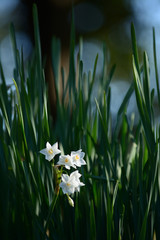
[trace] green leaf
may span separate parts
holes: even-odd
[[[139,112],[142,122],[146,136],[147,141],[150,152],[154,152],[155,148],[155,142],[154,135],[152,129],[152,124],[149,117],[149,113],[147,109],[146,103],[143,90],[142,87],[137,70],[135,65],[134,58],[133,61],[133,71],[134,75],[135,89],[137,104]]]
[[[140,76],[140,69],[139,64],[138,51],[136,39],[136,37],[134,25],[135,24],[131,23],[131,33],[132,45],[132,49],[135,61],[135,65],[139,76]]]
[[[91,200],[90,209],[90,239],[96,240],[96,223],[95,216],[94,207],[93,200]]]
[[[95,100],[96,104],[100,119],[103,129],[105,136],[105,143],[107,148],[107,152],[108,150],[111,154],[111,149],[108,137],[107,126],[106,125],[106,121],[105,123],[100,109],[100,108],[98,103],[96,99]]]
[[[19,119],[21,125],[23,136],[24,141],[25,145],[25,148],[28,149],[26,137],[25,132],[24,123],[22,111],[21,105],[21,101],[19,92],[17,84],[15,80],[13,79],[14,84],[16,88],[17,97],[18,103],[17,108]]]

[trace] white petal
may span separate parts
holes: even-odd
[[[73,150],[71,153],[71,156],[76,154],[75,150],[74,152]]]
[[[47,149],[51,148],[51,146],[49,142],[46,143],[46,147]]]
[[[63,188],[67,185],[63,182],[62,182],[58,185],[62,188]]]
[[[77,169],[76,171],[75,171],[70,174],[70,178],[72,179],[73,178],[77,178],[77,176],[80,177],[81,175],[78,171]]]
[[[82,149],[81,149],[77,151],[72,151],[71,153],[71,157],[73,155],[77,155],[78,154],[79,155],[81,153]]]
[[[85,153],[83,152],[80,153],[80,158],[82,158],[83,159],[85,155]]]
[[[73,163],[72,167],[76,169],[76,167]]]
[[[58,185],[61,187],[64,194],[68,193],[66,186],[67,185],[63,182],[62,182]]]
[[[75,192],[75,188],[76,187],[72,186],[68,188],[68,194],[73,194]]]
[[[74,190],[80,192],[80,187],[78,187]]]
[[[77,167],[81,167],[81,163],[79,161],[75,161],[74,163]]]
[[[54,151],[54,155],[56,155],[62,152],[58,149],[53,149]]]
[[[85,186],[85,185],[82,181],[81,183],[80,181],[79,186]]]
[[[62,181],[66,183],[67,182],[69,181],[69,176],[66,174],[62,174]]]
[[[51,155],[47,154],[45,158],[46,160],[51,161],[53,159],[53,155]]]
[[[65,164],[65,168],[69,170],[70,170],[70,166],[66,165]]]
[[[47,155],[48,153],[49,152],[45,149],[47,148],[43,149],[39,152],[42,154]]]
[[[61,187],[64,194],[70,194],[74,193],[75,189],[75,187],[71,185],[69,186],[65,185],[67,184],[63,182],[61,182],[59,186]]]
[[[58,149],[58,142],[56,142],[56,143],[52,145],[52,149],[55,149],[53,150]]]
[[[80,160],[81,164],[82,165],[86,165],[86,162],[82,159]]]
[[[77,169],[76,171],[72,172],[70,176],[71,177],[80,178],[81,176],[81,175],[78,171]]]
[[[63,165],[63,163],[60,159],[57,163],[57,165]]]
[[[68,155],[62,155],[59,157],[61,160],[61,161],[65,162],[66,157],[70,162],[70,156]]]
[[[72,157],[71,159],[70,155],[62,155],[59,157],[59,161],[56,163],[60,165],[66,165],[64,166],[68,169],[70,169],[70,167],[74,167],[75,168],[75,166],[73,164]],[[67,158],[68,161],[66,161]]]
[[[54,151],[54,155],[61,153],[61,152],[58,148],[58,142],[56,142],[56,143],[52,145],[52,150]]]

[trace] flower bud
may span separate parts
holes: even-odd
[[[68,201],[70,205],[70,206],[74,207],[74,202],[72,198],[67,194]]]

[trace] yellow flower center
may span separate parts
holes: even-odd
[[[68,161],[67,157],[65,160],[66,164]]]
[[[53,154],[53,150],[51,148],[48,152],[49,154]]]
[[[70,183],[65,184],[68,186],[70,186]]]
[[[78,160],[79,158],[79,156],[77,154],[75,157],[75,160]]]

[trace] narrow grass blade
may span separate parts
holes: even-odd
[[[135,61],[135,65],[139,76],[140,76],[140,71],[139,62],[138,51],[136,39],[135,29],[133,23],[131,23],[131,33],[132,45],[132,49]]]
[[[25,134],[24,122],[23,117],[21,105],[21,101],[19,92],[17,84],[15,80],[13,79],[14,84],[16,88],[17,97],[18,103],[17,109],[18,111],[19,120],[21,124],[22,131],[25,145],[25,148],[28,149],[27,144],[27,142]]]
[[[100,119],[102,125],[105,135],[105,141],[107,149],[107,152],[108,150],[111,154],[111,148],[109,142],[107,129],[106,122],[105,123],[100,109],[100,108],[98,103],[96,99],[95,100],[96,104]]]

